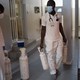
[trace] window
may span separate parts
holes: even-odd
[[[54,0],[56,3],[56,7],[61,6],[63,6],[63,0]]]

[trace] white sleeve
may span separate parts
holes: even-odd
[[[42,26],[46,26],[46,23],[45,16],[42,16],[42,18],[41,22]]]
[[[59,12],[58,14],[59,22],[62,23],[62,16]]]

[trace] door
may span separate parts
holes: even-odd
[[[10,14],[10,21],[11,27],[12,37],[13,41],[20,39],[23,39],[23,31],[22,18],[21,5],[21,0],[9,0]]]

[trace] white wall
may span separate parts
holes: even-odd
[[[5,8],[5,12],[4,17],[1,21],[0,19],[0,25],[2,29],[5,42],[6,49],[10,50],[11,49],[12,41],[11,32],[10,21],[9,12],[10,14],[9,9],[9,0],[0,0],[0,4],[1,2]]]
[[[72,36],[75,37],[75,0],[72,0]]]
[[[24,5],[26,10],[24,15],[25,17],[25,25],[24,29],[25,27],[24,31],[26,35],[25,34],[26,39],[28,36],[28,39],[30,39],[34,40],[39,38],[40,36],[40,28],[39,21],[41,17],[41,0],[24,0],[23,2],[23,6]],[[35,14],[34,11],[34,7],[36,6],[40,8],[40,13]]]
[[[49,0],[42,0],[42,4],[43,14],[42,15],[46,14],[45,13],[45,8],[47,4],[47,1]]]

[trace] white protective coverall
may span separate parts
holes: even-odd
[[[57,13],[53,16],[48,13],[46,13],[42,18],[42,26],[46,26],[46,30],[45,39],[46,49],[48,61],[50,69],[50,74],[56,74],[56,69],[58,69],[60,65],[62,58],[63,45],[63,41],[62,36],[60,33],[59,28],[59,23],[61,23],[61,15],[58,13]],[[58,18],[58,22],[57,20]]]
[[[5,58],[3,50],[4,42],[4,40],[1,28],[0,26],[0,80],[5,80],[4,77],[5,79],[4,75],[5,77]]]

